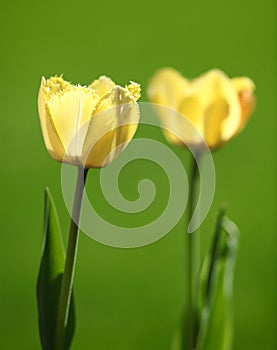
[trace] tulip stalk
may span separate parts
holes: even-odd
[[[65,265],[61,288],[58,309],[57,322],[56,327],[56,331],[55,350],[60,350],[64,348],[65,334],[69,312],[70,306],[76,259],[78,243],[79,233],[79,222],[84,189],[88,171],[89,170],[82,167],[78,167],[78,174],[73,207],[70,226],[67,250],[66,255]]]
[[[199,232],[196,231],[192,232],[187,232],[187,259],[188,257],[187,266],[187,283],[188,287],[187,306],[188,317],[187,332],[187,343],[185,348],[189,350],[193,350],[195,347],[196,338],[198,329],[197,311],[198,303],[199,273],[200,263],[200,241]],[[193,215],[194,208],[197,191],[198,169],[196,160],[197,156],[192,157],[191,169],[189,183],[188,213],[188,220],[190,221]]]

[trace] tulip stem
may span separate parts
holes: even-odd
[[[195,349],[195,346],[198,329],[198,317],[197,312],[199,280],[200,256],[200,241],[199,232],[195,231],[186,234],[187,238],[187,255],[188,259],[187,266],[187,283],[188,287],[187,304],[187,331],[184,333],[187,334],[187,338],[185,348],[189,350]],[[188,213],[188,219],[189,223],[192,218],[195,205],[195,200],[197,193],[198,168],[196,159],[198,155],[194,155],[192,159],[190,176],[189,183]]]
[[[69,312],[71,299],[73,281],[74,277],[74,273],[76,258],[78,243],[79,220],[80,218],[81,207],[85,184],[86,179],[88,170],[78,166],[78,174],[75,192],[74,202],[73,207],[70,226],[64,273],[63,275],[59,302],[56,329],[55,350],[63,350],[65,345],[65,336]]]

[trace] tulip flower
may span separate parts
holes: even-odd
[[[255,86],[252,80],[246,77],[242,77],[231,79],[219,69],[213,69],[193,80],[188,80],[172,68],[164,68],[157,72],[150,81],[148,88],[148,96],[161,120],[164,133],[169,142],[182,146],[186,146],[194,150],[189,175],[188,220],[190,224],[194,217],[193,213],[198,191],[197,183],[199,174],[198,167],[206,144],[211,149],[216,149],[236,135],[246,124],[255,106],[254,90]],[[185,277],[187,286],[186,309],[186,327],[183,328],[179,349],[185,348],[189,350],[209,348],[231,348],[231,339],[230,335],[232,327],[230,320],[230,310],[226,311],[226,305],[230,305],[232,286],[228,284],[228,288],[219,282],[219,277],[214,277],[215,266],[219,263],[217,253],[221,221],[225,214],[222,210],[219,218],[213,244],[213,256],[206,276],[200,272],[200,236],[197,230],[190,232],[186,235],[187,259],[187,269]],[[199,308],[200,284],[200,275],[202,280],[207,280],[207,292],[205,298],[204,307]],[[224,273],[228,274],[228,281],[232,278],[233,272],[225,261],[226,269]],[[218,294],[211,298],[212,290],[215,285],[221,287],[223,292],[216,290]],[[235,258],[234,248],[229,247],[232,253],[233,262]],[[217,334],[222,334],[221,342],[216,338]],[[232,254],[225,254],[223,260]],[[211,346],[210,342],[214,337],[215,341]],[[237,240],[237,232],[232,239]],[[213,299],[214,305],[209,302]],[[210,312],[213,307],[213,314]],[[209,283],[213,277],[213,282]],[[217,322],[219,318],[221,322]]]
[[[139,109],[137,101],[140,96],[140,85],[132,82],[124,88],[116,84],[109,78],[102,76],[87,87],[73,85],[60,77],[42,78],[38,99],[38,104],[41,126],[45,144],[49,153],[55,160],[89,168],[97,168],[105,166],[115,159],[135,134],[139,119]]]
[[[229,140],[239,132],[245,125],[255,106],[255,98],[253,94],[255,87],[254,82],[247,77],[243,77],[231,79],[221,71],[217,69],[211,70],[197,78],[192,80],[188,80],[175,70],[170,68],[164,68],[157,72],[151,80],[149,84],[148,93],[150,101],[161,106],[157,106],[157,111],[162,120],[165,135],[170,142],[180,145],[188,145],[197,146],[202,143],[203,138],[211,150],[217,148]],[[184,117],[191,123],[185,122]],[[160,107],[165,106],[169,108]]]
[[[41,126],[45,144],[49,153],[55,160],[78,166],[78,171],[65,262],[57,215],[53,201],[48,191],[46,191],[45,222],[45,242],[38,280],[37,290],[40,336],[43,349],[69,349],[73,337],[75,318],[72,308],[72,292],[79,231],[79,222],[85,185],[89,168],[100,168],[105,166],[115,159],[133,137],[137,129],[140,113],[137,101],[140,96],[140,85],[133,82],[123,88],[105,76],[101,76],[87,87],[72,84],[66,81],[61,77],[42,78],[38,99],[38,106]],[[57,278],[52,282],[56,273]]]

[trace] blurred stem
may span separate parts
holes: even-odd
[[[198,328],[197,312],[198,306],[198,296],[199,280],[200,258],[200,241],[199,232],[195,231],[191,233],[187,232],[187,254],[188,260],[187,264],[188,268],[187,275],[188,294],[187,305],[188,318],[187,331],[187,340],[186,349],[191,350],[195,349],[195,345]],[[195,206],[195,200],[197,196],[198,168],[196,160],[197,155],[192,155],[190,174],[189,185],[188,212],[188,222],[190,222],[192,218]]]
[[[60,294],[58,309],[57,321],[56,328],[56,333],[55,350],[63,350],[64,348],[65,334],[67,323],[70,305],[75,266],[78,242],[79,221],[80,217],[81,207],[85,183],[88,171],[88,169],[84,169],[79,166],[77,180],[72,214],[71,219],[68,242],[65,265]]]

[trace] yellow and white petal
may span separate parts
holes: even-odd
[[[231,81],[239,99],[241,110],[241,122],[239,126],[237,131],[240,131],[243,127],[249,118],[251,114],[255,108],[256,103],[256,99],[254,95],[255,85],[253,81],[250,78],[246,77],[236,77],[238,78],[233,78]]]
[[[49,99],[52,95],[56,95],[61,93],[67,89],[69,89],[71,85],[71,84],[62,78],[62,76],[57,76],[53,77],[50,77],[50,78],[46,80],[44,78],[44,96],[45,100],[49,100]]]
[[[140,98],[141,94],[141,89],[140,84],[139,84],[135,82],[130,82],[130,84],[125,87],[129,92],[131,99],[132,97],[134,101],[136,101]]]
[[[180,103],[183,98],[189,83],[180,73],[175,70],[171,68],[163,68],[156,73],[150,81],[148,87],[148,95],[149,99],[152,103],[159,104],[170,107],[170,108],[177,109]]]
[[[45,93],[46,81],[44,77],[42,77],[41,84],[39,91],[38,98],[38,107],[41,127],[46,148],[51,156],[56,160],[62,162],[63,160],[65,151],[61,141],[52,123],[49,115],[45,107]]]
[[[69,86],[71,87],[60,93],[52,95],[47,102],[46,106],[53,124],[66,151],[67,157],[80,158],[82,154],[82,149],[87,129],[88,123],[95,109],[96,105],[99,101],[99,97],[92,89],[79,86]]]
[[[115,83],[109,78],[105,76],[100,76],[97,80],[93,81],[89,86],[91,89],[95,90],[99,97],[103,97],[106,93],[110,92],[115,86]]]
[[[86,167],[102,167],[110,163],[113,159],[117,158],[120,153],[127,145],[134,135],[137,128],[140,114],[138,104],[135,102],[128,89],[117,86],[110,92],[101,99],[94,112],[94,114],[90,121],[89,126],[84,145],[83,153],[86,159],[85,158]]]

